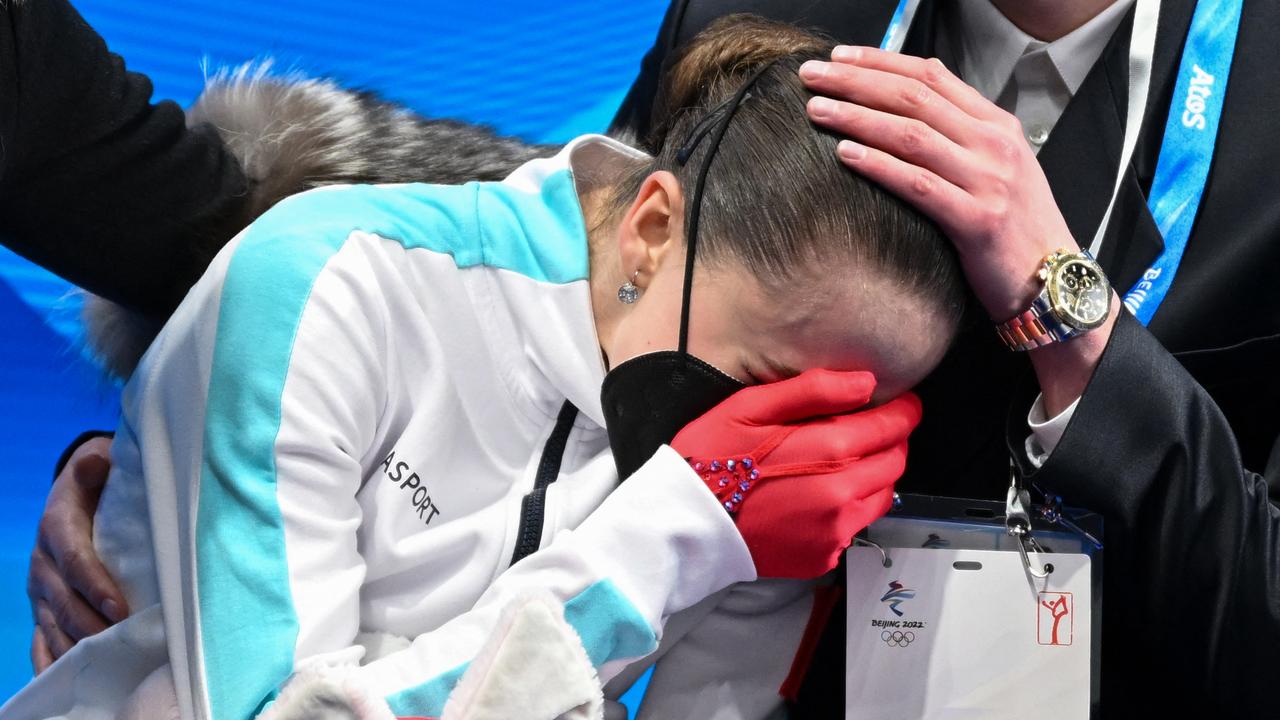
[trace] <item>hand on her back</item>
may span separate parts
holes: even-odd
[[[76,449],[55,481],[39,524],[36,546],[32,553],[27,588],[36,625],[31,652],[34,671],[39,674],[80,640],[102,631],[109,625],[124,619],[128,612],[124,597],[98,558],[93,542],[93,518],[110,468],[109,451],[112,439],[99,437],[85,441]]]

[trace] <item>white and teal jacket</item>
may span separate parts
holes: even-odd
[[[630,480],[619,486],[603,425],[599,394],[604,371],[589,295],[587,237],[575,187],[575,166],[635,151],[602,137],[583,137],[552,158],[530,162],[501,183],[338,187],[312,191],[282,201],[225,247],[151,347],[128,386],[109,479],[95,527],[97,547],[127,592],[132,618],[82,643],[0,710],[2,718],[109,717],[140,679],[169,662],[184,717],[237,720],[253,717],[303,663],[359,664],[361,677],[401,715],[435,716],[508,601],[537,586],[558,597],[604,681],[657,647],[667,617],[734,583],[756,579],[749,553],[729,518],[683,460],[666,446]],[[543,451],[566,400],[578,408],[556,481],[545,489],[545,502],[528,502]],[[413,639],[407,646],[387,653],[369,638],[388,635]],[[522,534],[542,549],[515,565],[510,564]]]

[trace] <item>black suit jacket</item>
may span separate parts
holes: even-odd
[[[908,469],[900,490],[1001,500],[1007,487],[1009,454],[1019,459],[1029,479],[1105,516],[1107,538],[1102,643],[1102,710],[1110,717],[1133,709],[1144,714],[1269,708],[1273,670],[1280,665],[1280,514],[1269,499],[1265,470],[1280,431],[1280,293],[1272,290],[1280,259],[1280,188],[1280,138],[1272,117],[1280,108],[1279,3],[1246,2],[1212,170],[1177,279],[1149,329],[1124,314],[1061,443],[1043,468],[1036,472],[1025,462],[1026,415],[1037,388],[1026,357],[1004,351],[980,309],[973,313],[947,358],[920,388],[926,418],[912,440]],[[1067,108],[1038,157],[1069,226],[1081,245],[1091,242],[1113,189],[1126,115],[1130,12]],[[1146,204],[1194,1],[1165,0],[1161,9],[1147,113],[1099,258],[1120,293],[1128,289],[1164,247]],[[719,16],[748,11],[822,30],[841,42],[878,46],[896,2],[889,0],[690,0],[674,2],[614,125],[645,138],[660,74],[673,50]],[[837,608],[801,695],[797,717],[838,717],[842,714],[844,611]],[[950,3],[923,0],[903,52],[934,56],[943,13],[952,12]],[[1279,452],[1267,475],[1280,481]]]
[[[147,77],[130,71],[66,0],[0,1],[0,243],[93,292],[161,320],[170,314],[224,243],[244,225],[243,208],[249,189],[243,170],[211,126],[187,129],[182,109],[173,102],[150,103],[152,87]]]

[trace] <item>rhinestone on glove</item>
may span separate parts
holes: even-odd
[[[716,459],[688,459],[690,465],[729,513],[735,515],[748,493],[760,478],[760,472],[754,459],[748,455],[736,458]]]

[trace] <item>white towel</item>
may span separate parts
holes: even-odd
[[[603,720],[603,693],[594,668],[576,632],[564,619],[563,606],[549,594],[531,596],[511,605],[486,646],[473,661],[451,695],[441,720],[508,720],[515,717],[524,720]]]
[[[481,652],[475,657],[451,694],[440,720],[604,720],[603,692],[594,668],[575,630],[564,619],[562,604],[548,593],[526,596],[511,604]],[[298,672],[274,702],[258,720],[395,720],[386,703],[356,684],[350,667],[314,666]]]

